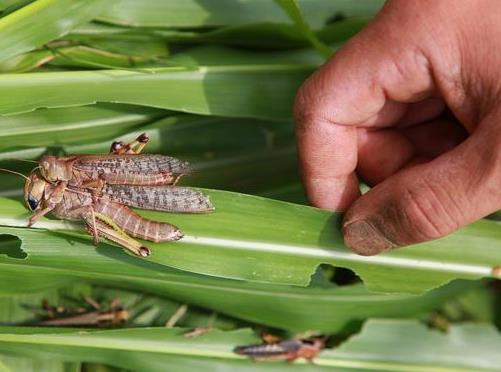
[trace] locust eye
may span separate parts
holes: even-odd
[[[36,210],[39,204],[39,200],[35,199],[32,195],[28,195],[27,200],[28,205],[31,211],[32,209],[32,211]]]

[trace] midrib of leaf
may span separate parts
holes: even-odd
[[[408,268],[426,271],[431,270],[438,272],[461,274],[465,274],[473,276],[491,276],[492,271],[492,267],[488,265],[460,264],[426,259],[416,259],[381,255],[372,257],[362,256],[348,252],[328,250],[312,246],[302,245],[281,244],[253,241],[239,240],[200,235],[194,236],[186,235],[182,238],[184,243],[191,243],[199,245],[222,247],[233,250],[254,251],[271,252],[279,254],[299,256],[313,258],[321,262],[324,260],[330,260],[360,263],[375,266]],[[79,224],[58,220],[44,220],[31,228],[42,230],[48,229],[53,230],[68,230],[81,231]],[[9,222],[0,219],[0,225],[9,226]]]
[[[224,239],[205,236],[191,236],[185,235],[183,241],[187,243],[191,243],[199,245],[223,247],[234,250],[236,249],[256,251],[272,252],[282,254],[301,256],[314,258],[320,260],[324,259],[329,260],[340,260],[382,266],[420,269],[425,270],[430,269],[436,271],[470,274],[473,275],[490,276],[492,270],[490,266],[484,265],[456,264],[437,261],[433,260],[413,259],[398,257],[392,257],[381,255],[373,257],[362,256],[348,252],[332,251],[328,251],[324,249],[311,246],[301,245],[303,246],[268,243],[262,243],[255,241],[247,241],[232,239]]]

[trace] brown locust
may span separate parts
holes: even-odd
[[[111,154],[103,155],[77,155],[65,157],[45,156],[40,159],[39,165],[26,179],[24,191],[26,203],[33,213],[29,221],[29,226],[33,225],[39,218],[50,212],[58,218],[72,220],[82,220],[97,245],[100,237],[110,240],[139,256],[148,256],[151,250],[131,237],[157,242],[179,240],[184,234],[174,225],[145,219],[133,211],[129,207],[160,211],[184,213],[206,213],[215,210],[207,196],[191,188],[174,186],[180,177],[191,172],[188,163],[168,156],[140,154],[149,138],[144,134],[128,145],[115,141],[111,147]]]
[[[273,340],[272,342],[268,342],[264,339],[265,343],[261,344],[243,346],[239,346],[234,349],[234,353],[247,356],[256,361],[271,360],[284,360],[290,362],[292,362],[299,358],[303,358],[311,362],[322,350],[324,348],[325,340],[316,336],[315,338],[305,339]]]
[[[104,307],[100,304],[90,297],[85,297],[84,299],[87,306],[83,306],[75,308],[69,308],[62,306],[55,306],[51,305],[46,301],[42,301],[42,308],[44,312],[44,319],[36,324],[40,326],[58,326],[81,327],[113,327],[123,325],[129,318],[129,313],[120,303],[120,299],[114,299],[111,303],[109,307]]]

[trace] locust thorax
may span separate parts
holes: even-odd
[[[40,170],[41,174],[43,178],[50,182],[67,181],[71,180],[72,176],[72,163],[69,158],[59,158],[54,156],[46,155],[41,158],[39,162]]]
[[[47,187],[51,187],[51,185],[36,173],[32,173],[27,179],[25,184],[24,191],[25,201],[28,207],[32,212],[40,208],[45,198],[45,194]]]

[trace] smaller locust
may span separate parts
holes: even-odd
[[[91,306],[87,307],[67,308],[63,306],[52,306],[47,301],[43,301],[42,306],[45,313],[45,319],[37,323],[37,325],[44,326],[58,326],[81,327],[114,327],[122,325],[129,319],[129,314],[127,310],[121,306],[119,299],[115,299],[111,302],[110,306],[105,308],[93,299],[89,297],[84,298],[86,304]]]
[[[309,339],[292,339],[279,341],[270,337],[264,338],[265,343],[245,346],[239,346],[234,349],[235,354],[248,356],[255,361],[274,360],[283,360],[289,362],[293,362],[297,359],[302,358],[310,362],[321,352],[325,345],[325,339],[317,337]],[[266,339],[274,341],[266,344]]]

